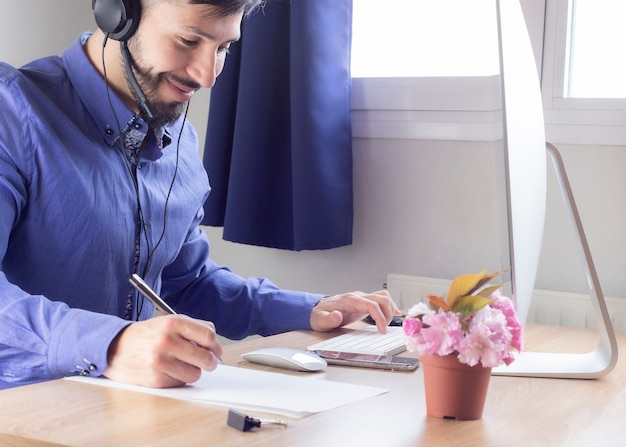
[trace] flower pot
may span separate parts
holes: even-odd
[[[424,378],[427,413],[429,416],[447,419],[466,420],[481,419],[492,369],[478,365],[471,367],[458,361],[456,354],[446,356],[430,355],[424,355],[420,357],[422,365]]]

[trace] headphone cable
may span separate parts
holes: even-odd
[[[139,233],[143,232],[148,254],[144,268],[142,270],[142,278],[145,279],[149,268],[156,250],[160,245],[164,238],[167,225],[167,214],[169,202],[178,171],[180,154],[180,144],[190,104],[188,100],[186,107],[179,135],[177,141],[175,167],[174,173],[169,187],[164,206],[163,219],[163,227],[159,238],[153,249],[151,249],[147,231],[147,226],[144,216],[140,197],[138,179],[124,151],[125,147],[121,139],[123,133],[119,119],[112,102],[105,61],[105,47],[109,37],[109,33],[106,33],[102,45],[102,55],[103,77],[105,82],[107,99],[113,113],[117,127],[118,133],[112,144],[116,144],[119,139],[120,145],[120,150],[126,169],[130,176],[133,184],[137,201],[137,205],[139,224]],[[135,312],[136,316],[135,320],[138,320],[143,308],[144,302],[144,298],[138,294],[139,301]]]

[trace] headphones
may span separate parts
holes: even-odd
[[[140,0],[92,0],[92,8],[94,12],[96,24],[109,38],[120,41],[126,41],[133,35],[138,26],[141,13],[141,7]]]
[[[126,72],[132,88],[136,94],[139,101],[139,106],[145,119],[151,120],[154,116],[154,112],[150,104],[143,91],[139,85],[131,68],[130,57],[126,42],[135,32],[138,26],[141,13],[141,5],[140,0],[92,0],[92,7],[97,25],[105,34],[107,39],[109,38],[120,41],[121,51]]]

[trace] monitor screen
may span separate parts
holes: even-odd
[[[522,323],[526,322],[531,302],[543,239],[547,189],[547,171],[543,109],[539,83],[532,49],[518,0],[503,0],[498,2],[498,29],[500,48],[500,67],[503,113],[503,130],[505,173],[506,178],[509,246],[512,294]]]

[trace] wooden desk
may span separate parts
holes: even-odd
[[[452,446],[572,446],[585,445],[620,446],[626,444],[626,363],[620,358],[614,372],[599,380],[580,380],[492,377],[483,418],[477,421],[452,421],[426,417],[422,372],[407,373],[344,367],[328,367],[324,374],[327,379],[389,388],[389,393],[300,419],[290,420],[287,428],[266,427],[252,432],[240,432],[226,425],[227,408],[62,380],[0,391],[0,445],[5,446],[187,446],[328,446]],[[596,334],[586,330],[533,326],[526,331],[528,349],[584,352],[595,346]],[[329,336],[306,332],[295,332],[267,338],[251,340],[227,346],[223,358],[228,365],[271,370],[242,360],[240,354],[249,350],[272,345],[304,348],[313,341]],[[626,349],[626,334],[620,333],[617,338],[621,349]]]

